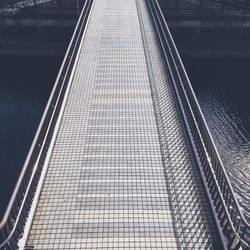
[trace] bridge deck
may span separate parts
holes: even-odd
[[[26,246],[34,246],[34,249],[192,249],[218,249],[220,242],[214,220],[198,170],[197,165],[177,103],[167,70],[162,58],[161,52],[149,11],[144,0],[100,0],[95,0],[85,36],[82,43],[72,76],[71,86],[58,122],[58,129],[50,148],[43,173],[46,173],[33,217],[30,223]]]

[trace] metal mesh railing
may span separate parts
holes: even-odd
[[[25,224],[32,202],[38,182],[46,155],[53,133],[54,129],[61,106],[73,66],[80,43],[92,4],[93,0],[87,0],[84,6],[73,35],[53,89],[36,134],[33,142],[20,175],[14,191],[7,208],[4,216],[0,224],[0,249],[10,249],[12,250],[17,248],[18,241],[24,229]]]
[[[201,171],[203,177],[210,192],[210,196],[216,209],[217,215],[224,233],[228,240],[228,249],[237,249],[241,247],[243,249],[250,249],[250,226],[244,217],[239,206],[233,190],[212,138],[205,120],[200,108],[185,70],[168,27],[162,13],[157,0],[148,0],[165,57],[166,61],[170,65],[171,75],[175,89],[193,146]]]

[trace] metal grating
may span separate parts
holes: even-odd
[[[148,12],[143,0],[137,1],[141,16],[140,20],[135,0],[127,0],[125,5],[124,0],[96,0],[85,37],[83,41],[72,84],[49,163],[47,171],[26,244],[38,249],[215,249],[217,238],[216,231],[204,190],[184,127],[164,65]]]
[[[205,191],[191,144],[187,132],[174,89],[171,80],[170,73],[164,61],[162,52],[152,23],[151,18],[146,6],[146,1],[141,1],[137,0],[138,6],[141,13],[141,20],[143,40],[146,54],[154,104],[163,157],[166,179],[167,179],[175,221],[177,238],[181,248],[196,249],[222,249],[220,242],[219,236]]]

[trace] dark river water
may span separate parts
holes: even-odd
[[[42,59],[26,60],[9,59],[0,60],[0,218],[1,218],[11,195],[32,141],[51,90],[58,71],[60,60]]]
[[[227,171],[239,200],[244,210],[244,213],[250,217],[250,104],[249,94],[250,86],[250,61],[233,62],[223,61],[196,61],[184,60],[185,65],[202,108]],[[33,60],[8,60],[0,61],[0,143],[0,218],[1,218],[11,194],[30,146],[57,74],[61,60],[41,59],[35,59]]]
[[[185,65],[195,91],[219,152],[228,174],[230,178],[231,182],[243,211],[250,223],[250,96],[250,61],[196,61],[185,60]]]

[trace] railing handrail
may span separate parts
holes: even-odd
[[[190,90],[193,98],[194,98],[196,104],[200,111],[200,115],[202,116],[204,124],[205,124],[208,131],[206,131],[210,134],[212,143],[213,143],[213,147],[214,147],[217,154],[218,159],[221,163],[221,165],[222,169],[225,174],[225,178],[227,178],[228,184],[229,185],[232,192],[234,193],[232,186],[225,169],[224,164],[223,164],[218,152],[217,147],[216,147],[212,136],[206,121],[195,94],[184,66],[180,56],[173,39],[171,34],[170,31],[169,31],[169,35],[170,35],[172,39],[171,39],[176,50],[175,51],[175,52],[178,57],[180,61],[179,61],[182,66],[182,69],[186,76],[186,79],[190,86]],[[239,206],[237,198],[236,199],[235,195],[233,196],[235,200],[237,205],[238,205],[238,208],[242,215],[243,218],[245,216],[242,214],[240,206]],[[166,27],[168,30],[170,30],[169,29],[167,25]],[[184,88],[185,90],[185,87]],[[244,219],[245,221],[245,218]],[[246,222],[247,224],[247,221]]]
[[[18,221],[25,218],[21,218],[21,214],[25,208],[25,206],[31,206],[26,204],[28,198],[32,200],[33,192],[37,183],[32,183],[34,180],[34,174],[41,170],[42,166],[39,166],[40,161],[42,161],[42,154],[46,154],[46,143],[49,143],[50,139],[48,135],[53,129],[53,126],[57,119],[56,115],[57,115],[60,109],[60,102],[63,97],[62,95],[64,92],[68,82],[74,60],[82,38],[81,36],[85,27],[92,4],[94,0],[86,0],[69,45],[50,96],[37,130],[30,149],[12,195],[0,224],[0,241],[0,249],[4,247],[8,242],[16,230]],[[10,236],[6,234],[5,230],[10,231]],[[18,197],[21,191],[22,196]],[[30,175],[25,180],[26,175]]]
[[[172,59],[174,63],[175,69],[178,73],[179,81],[185,97],[191,111],[196,124],[195,123],[196,128],[200,135],[203,142],[202,133],[200,132],[200,128],[196,119],[195,112],[193,112],[194,105],[196,106],[195,108],[198,112],[204,127],[211,143],[210,147],[212,148],[216,158],[217,163],[218,162],[230,192],[232,201],[236,207],[234,208],[237,212],[237,214],[244,225],[244,230],[248,230],[250,233],[250,226],[243,214],[233,190],[232,186],[218,152],[209,129],[197,99],[195,95],[191,84],[183,64],[175,44],[169,29],[158,2],[158,0],[148,0],[149,4],[154,10],[151,9],[152,13],[159,23],[160,23],[163,34],[164,32],[163,38],[159,35],[160,39],[164,39],[168,47],[166,49],[162,43],[163,50],[169,49]],[[227,211],[225,211],[229,217],[231,225],[236,237],[243,242],[245,246],[250,247],[248,240],[249,240],[249,235],[245,236],[248,239],[242,239],[238,232],[240,228],[235,228],[232,217],[230,214],[229,209],[225,202],[223,200],[222,202],[224,206]],[[225,200],[225,198],[218,183],[217,177],[214,172],[212,177],[216,178],[215,183],[220,191],[221,198]],[[204,147],[206,154],[207,162],[211,163],[208,153],[207,149],[204,143]],[[184,80],[187,86],[182,85]],[[179,74],[182,70],[183,75],[182,76]],[[179,92],[178,87],[176,87],[176,91]],[[157,12],[155,16],[153,11]],[[192,102],[190,102],[190,97],[192,98]],[[209,164],[210,168],[214,167]],[[215,169],[211,169],[213,173]],[[166,57],[166,51],[164,55]],[[182,110],[184,113],[186,111]]]

